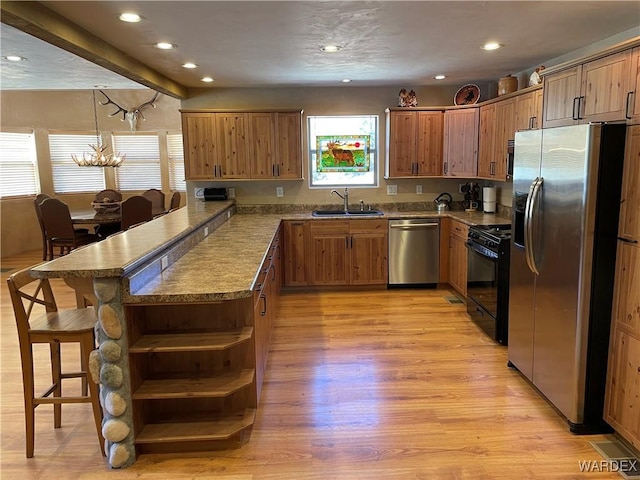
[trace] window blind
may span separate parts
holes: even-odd
[[[105,188],[105,182],[104,169],[100,167],[80,167],[71,158],[72,154],[82,158],[84,152],[88,154],[93,152],[89,145],[95,145],[97,141],[96,136],[91,134],[49,134],[49,143],[54,189],[56,193],[98,192]]]
[[[116,169],[116,181],[117,189],[124,191],[131,190],[146,190],[150,188],[162,189],[159,142],[157,134],[145,135],[114,135],[112,137],[114,151],[127,156],[121,166]]]
[[[181,133],[179,134],[167,134],[168,158],[168,162],[170,185],[170,190],[186,191],[186,187],[184,165],[183,137]]]
[[[39,191],[39,184],[37,172],[37,160],[34,135],[33,133],[14,133],[0,132],[0,197],[5,197],[25,195],[36,195]]]

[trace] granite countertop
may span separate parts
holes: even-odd
[[[343,217],[313,217],[311,211],[254,211],[240,208],[241,213],[235,214],[174,263],[148,282],[134,291],[125,293],[125,303],[214,302],[250,297],[260,268],[278,226],[282,220],[324,220]],[[197,202],[121,234],[77,250],[70,254],[32,268],[33,275],[37,277],[81,278],[126,276],[165,249],[168,244],[174,242],[196,230],[229,207],[234,205],[234,201],[224,202]],[[382,216],[349,217],[349,220],[419,218],[453,218],[469,225],[510,224],[511,218],[482,212],[450,211],[442,212],[417,210],[411,211],[384,211]]]

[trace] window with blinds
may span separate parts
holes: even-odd
[[[116,188],[121,191],[134,190],[146,190],[152,188],[162,189],[159,142],[157,134],[137,134],[133,135],[115,134],[112,137],[114,151],[127,156],[121,166],[116,169]]]
[[[181,133],[176,134],[167,134],[168,165],[169,171],[170,189],[174,191],[186,191],[184,164],[183,137]]]
[[[72,159],[72,154],[81,157],[85,152],[89,154],[94,152],[89,145],[95,145],[97,141],[95,134],[64,134],[50,133],[49,138],[49,145],[54,189],[55,193],[68,193],[97,192],[105,189],[105,182],[104,169],[100,167],[94,167],[78,166]]]
[[[34,137],[33,133],[14,133],[0,132],[0,197],[5,197],[27,195],[36,195],[39,191],[39,184],[37,172],[37,160]]]

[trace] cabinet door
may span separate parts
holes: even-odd
[[[566,125],[570,125],[578,123],[578,111],[580,96],[580,90],[581,66],[577,66],[544,77],[544,119],[543,126],[546,128]]]
[[[388,222],[384,220],[352,220],[350,224],[350,238],[349,242],[351,266],[351,272],[350,283],[356,285],[387,284],[388,260]]]
[[[250,152],[250,174],[251,178],[259,179],[274,178],[275,174],[275,165],[274,161],[276,145],[275,144],[275,113],[249,113],[250,134],[249,138],[251,147]]]
[[[308,221],[285,221],[283,242],[284,246],[284,282],[285,286],[304,286],[309,284],[308,267],[307,269],[308,257]]]
[[[496,104],[494,103],[480,107],[479,118],[479,142],[478,165],[477,176],[480,178],[492,179],[492,172],[495,155],[495,140]]]
[[[388,178],[413,176],[416,168],[417,149],[416,145],[417,123],[417,112],[413,112],[391,111],[387,119],[389,132],[387,140],[388,151]]]
[[[250,151],[248,139],[248,114],[244,113],[216,113],[216,121],[218,145],[218,154],[221,176],[223,178],[249,178],[249,159]]]
[[[640,123],[640,47],[637,47],[632,50],[631,59],[630,80],[629,91],[627,95],[626,117],[629,123],[634,124]]]
[[[539,89],[516,97],[516,118],[515,131],[535,129],[539,129],[541,125],[541,120],[543,93],[543,89]]]
[[[469,178],[476,176],[477,172],[478,136],[479,108],[465,108],[467,109],[451,110],[446,111],[444,117],[445,142],[444,147],[444,176],[457,176]]]
[[[617,432],[637,448],[640,448],[640,381],[640,246],[619,241],[616,265],[616,273],[612,322],[612,328],[605,402],[605,419],[615,428]]]
[[[217,163],[217,153],[215,137],[215,117],[213,114],[201,113],[184,113],[182,116],[182,126],[184,155],[185,177],[186,180],[209,180],[215,177],[214,167]]]
[[[417,153],[415,174],[419,176],[442,176],[442,170],[443,133],[444,121],[444,112],[440,111],[420,111],[416,113],[418,126],[417,131]]]
[[[497,180],[506,180],[507,162],[507,146],[509,140],[513,140],[515,136],[516,106],[515,98],[513,98],[496,103],[496,121],[495,144],[495,155],[492,173],[492,177]]]
[[[350,264],[348,252],[349,221],[310,221],[310,265],[313,285],[345,285],[349,283],[350,275]]]
[[[462,296],[466,298],[467,261],[467,253],[466,242],[461,238],[451,233],[450,240],[450,283]]]
[[[619,234],[626,239],[640,242],[640,125],[627,127],[627,135],[625,149],[625,156],[621,202]]]
[[[302,116],[301,112],[286,112],[282,113],[275,113],[276,131],[276,155],[275,159],[276,177],[284,179],[302,179]]]
[[[625,119],[631,63],[631,50],[618,53],[587,63],[582,66],[582,93],[579,119],[582,123],[593,121],[616,121]]]

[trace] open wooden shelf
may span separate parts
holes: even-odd
[[[228,396],[237,391],[252,384],[255,376],[255,369],[245,369],[238,371],[226,372],[214,377],[198,378],[185,378],[177,379],[173,378],[153,379],[145,380],[139,388],[132,395],[133,400],[146,400],[180,398],[219,398]]]
[[[142,336],[128,351],[132,354],[142,354],[151,353],[174,352],[216,351],[229,349],[239,344],[247,341],[251,338],[253,331],[253,327],[245,327],[240,330],[233,331],[198,333],[164,334],[146,335]]]
[[[254,424],[256,409],[246,409],[246,410],[214,420],[171,423],[146,424],[141,432],[136,437],[135,444],[169,443],[173,442],[210,441],[227,440]]]

